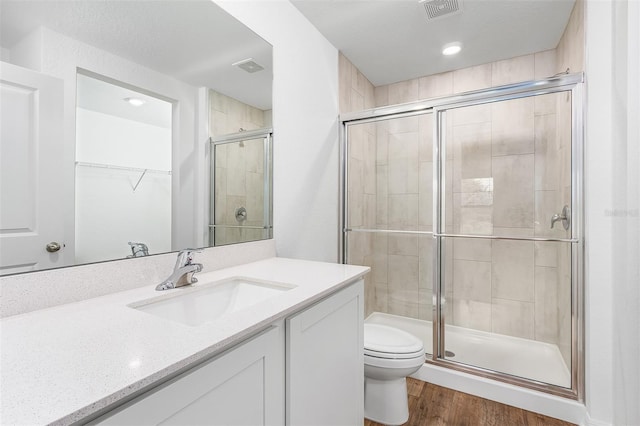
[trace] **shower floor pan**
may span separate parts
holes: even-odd
[[[447,359],[465,364],[554,385],[570,388],[571,384],[569,371],[557,346],[552,344],[449,325],[447,325],[445,332],[445,344],[448,354]],[[432,322],[377,312],[373,312],[365,321],[367,323],[384,324],[409,332],[422,340],[427,353],[432,354]],[[448,355],[453,352],[453,356]]]

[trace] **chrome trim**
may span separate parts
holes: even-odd
[[[581,240],[579,244],[571,247],[572,296],[572,325],[572,383],[577,395],[577,399],[582,402],[585,400],[585,319],[584,258],[585,250],[584,217],[585,199],[584,184],[585,147],[584,140],[584,116],[585,108],[584,85],[578,83],[571,91],[572,135],[571,139],[572,147],[571,183],[572,187],[572,211],[573,215],[571,227],[571,237]]]
[[[556,92],[559,87],[573,85],[584,82],[583,72],[550,77],[542,80],[530,81],[467,92],[450,96],[435,98],[413,102],[369,109],[362,111],[340,114],[340,122],[347,122],[364,120],[368,121],[372,119],[385,117],[406,114],[413,115],[431,108],[454,105],[465,106],[467,102],[473,103],[479,101],[484,104],[488,99],[525,93],[532,95]]]
[[[253,229],[268,230],[274,228],[271,226],[257,226],[229,225],[221,225],[209,224],[208,227],[211,228],[230,228],[249,229]]]
[[[389,233],[406,234],[429,235],[433,235],[433,232],[429,231],[414,231],[386,229],[379,229],[357,228],[344,228],[342,232],[355,232],[378,233],[384,233],[391,234]]]
[[[346,126],[342,122],[339,128],[339,134],[340,138],[339,143],[339,162],[340,166],[339,175],[339,226],[338,231],[339,233],[338,262],[345,264],[347,263],[347,246],[346,229],[347,199],[347,177],[346,175],[348,166],[347,157],[347,144],[348,142]]]
[[[503,240],[528,241],[547,242],[579,243],[579,240],[575,239],[545,238],[547,237],[521,237],[499,236],[484,235],[464,234],[459,234],[439,233],[434,235],[435,237],[458,238],[471,238],[480,239]]]
[[[255,139],[259,139],[273,133],[273,128],[263,128],[261,129],[243,131],[236,133],[215,137],[210,137],[209,142],[215,145],[219,144],[223,144]]]
[[[273,224],[272,220],[273,196],[272,165],[273,133],[269,132],[264,136],[263,145],[263,174],[263,223],[268,224],[263,234],[263,238],[266,239],[272,238],[272,234]]]

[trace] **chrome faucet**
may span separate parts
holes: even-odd
[[[186,249],[178,253],[177,259],[174,270],[170,276],[156,287],[158,291],[177,288],[178,287],[192,284],[197,282],[197,278],[194,277],[194,274],[202,271],[203,265],[199,263],[192,263],[194,252],[200,253],[202,250]]]

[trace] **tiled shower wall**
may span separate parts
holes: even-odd
[[[447,155],[447,182],[453,182],[447,205],[447,231],[470,233],[492,233],[516,236],[543,236],[566,237],[562,231],[548,232],[548,219],[570,201],[570,186],[558,186],[558,182],[570,183],[570,99],[564,95],[548,95],[543,97],[457,111],[446,119],[455,149]],[[448,323],[558,344],[565,360],[569,366],[571,334],[570,248],[568,244],[476,240],[466,239],[446,243],[445,287],[447,303],[445,313]],[[349,220],[352,227],[430,231],[432,212],[432,132],[430,116],[407,118],[354,127],[348,138],[353,145],[349,155]],[[366,310],[431,320],[432,257],[431,236],[349,233],[349,262],[373,266],[366,287]],[[557,49],[374,88],[375,106],[385,106],[551,76],[568,68],[574,73],[583,70],[583,3],[578,1]],[[340,112],[372,108],[366,101],[371,85],[345,57],[340,56]],[[477,184],[491,178],[491,187],[478,190]],[[501,143],[514,138],[519,143]],[[509,135],[513,128],[520,134]],[[523,191],[509,191],[517,186]],[[375,173],[370,170],[375,161]]]
[[[263,226],[264,200],[263,188],[264,182],[263,159],[263,144],[261,139],[237,143],[218,145],[216,149],[216,182],[215,197],[216,211],[215,224],[239,225],[235,218],[235,210],[240,207],[245,207],[247,211],[247,220],[241,223],[247,226]],[[212,137],[233,134],[238,132],[258,129],[271,126],[271,112],[261,110],[214,91],[210,89],[210,131]],[[215,236],[215,245],[221,245],[262,239],[263,231],[257,229],[223,228],[218,227]]]

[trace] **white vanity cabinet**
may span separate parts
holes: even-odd
[[[226,425],[280,425],[284,423],[284,331],[281,325],[271,327],[258,335],[187,371],[174,379],[147,392],[120,407],[113,410],[91,423],[103,425]]]
[[[173,379],[156,387],[96,419],[90,424],[121,425],[198,425],[289,425],[294,426],[315,425],[330,426],[362,424],[364,399],[363,350],[363,280],[359,281],[278,322],[259,334],[192,368]]]
[[[287,354],[286,373],[287,425],[296,426],[316,425],[320,426],[355,425],[362,424],[364,419],[363,301],[363,281],[361,280],[330,297],[286,319],[286,332]]]

